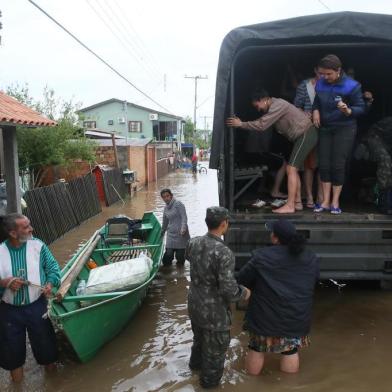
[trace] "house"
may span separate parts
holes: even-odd
[[[56,126],[56,122],[45,117],[15,99],[0,91],[0,148],[1,163],[0,166],[1,171],[5,178],[6,183],[7,213],[17,212],[22,213],[21,200],[21,192],[19,174],[19,166],[17,142],[16,129],[17,126],[30,127]]]
[[[182,117],[158,111],[118,99],[114,98],[83,108],[79,112],[82,118],[82,126],[87,129],[92,130],[99,129],[114,133],[130,139],[138,139],[142,138],[151,139],[155,141],[178,141],[180,144],[183,139],[182,132],[184,121]]]

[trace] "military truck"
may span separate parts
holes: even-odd
[[[274,175],[274,169],[263,162],[263,154],[269,150],[274,131],[256,132],[227,128],[224,119],[235,114],[243,120],[253,120],[260,116],[251,106],[250,98],[253,88],[262,86],[274,97],[279,97],[289,100],[294,96],[295,86],[290,80],[294,75],[298,79],[312,76],[314,67],[322,57],[328,54],[335,54],[341,58],[344,68],[354,68],[356,80],[360,81],[363,88],[373,93],[375,100],[369,113],[359,119],[357,140],[370,125],[382,118],[392,115],[392,16],[350,12],[342,12],[301,17],[236,28],[226,36],[221,46],[217,77],[211,159],[210,167],[218,170],[219,195],[220,203],[231,211],[231,228],[225,240],[236,255],[236,267],[240,268],[249,258],[251,250],[269,244],[269,234],[265,228],[265,221],[278,218],[269,208],[251,209],[252,200],[262,193],[266,193]],[[384,288],[392,284],[392,215],[380,213],[374,203],[365,201],[360,195],[368,187],[373,193],[376,168],[373,163],[356,161],[352,156],[342,199],[343,215],[333,215],[328,213],[316,214],[309,209],[284,216],[293,221],[308,240],[309,247],[317,253],[320,259],[321,277],[346,280],[379,280]],[[282,148],[285,141],[279,139],[278,143]]]

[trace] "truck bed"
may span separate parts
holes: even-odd
[[[347,279],[392,280],[392,216],[373,213],[361,213],[347,212],[340,215],[333,215],[328,213],[314,214],[310,209],[306,211],[285,215],[285,218],[293,222],[299,231],[307,238],[308,248],[314,251],[319,257],[322,278]],[[265,222],[282,217],[270,212],[253,211],[237,212],[231,214],[230,229],[224,240],[236,255],[236,268],[238,269],[250,259],[252,250],[270,245],[270,234],[265,227]]]

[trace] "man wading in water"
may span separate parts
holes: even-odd
[[[203,236],[191,239],[187,249],[187,258],[190,263],[190,271],[191,281],[188,299],[188,308],[194,336],[192,350],[189,365],[192,370],[201,370],[200,377],[200,385],[205,388],[218,386],[223,373],[225,356],[230,342],[230,336],[231,316],[230,303],[251,297],[250,292],[247,288],[238,285],[234,277],[235,258],[230,249],[226,246],[221,238],[228,230],[228,210],[222,207],[209,207],[205,219],[209,232]]]
[[[54,363],[57,359],[56,335],[49,319],[42,316],[47,312],[47,298],[51,293],[52,287],[58,287],[60,283],[60,270],[57,262],[45,244],[38,239],[32,237],[33,229],[28,218],[20,214],[10,214],[4,218],[5,231],[8,235],[8,239],[0,245],[0,288],[5,288],[4,292],[0,292],[2,299],[0,303],[0,366],[11,372],[12,381],[19,382],[23,379],[23,367],[26,356],[26,331],[27,331],[33,354],[38,363],[45,366],[47,370],[53,370],[55,367]]]

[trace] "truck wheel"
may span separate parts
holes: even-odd
[[[392,280],[380,280],[380,286],[381,290],[392,290]]]

